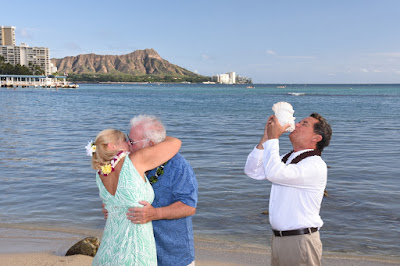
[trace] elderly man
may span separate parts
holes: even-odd
[[[319,214],[322,200],[327,181],[327,166],[320,156],[323,149],[329,145],[332,133],[331,127],[321,115],[314,113],[297,124],[294,131],[290,133],[289,137],[294,150],[281,158],[279,154],[279,138],[290,125],[280,125],[275,116],[270,116],[264,130],[264,134],[259,143],[248,156],[245,168],[245,174],[254,179],[261,180],[266,179],[272,182],[269,204],[269,219],[273,230],[271,254],[271,265],[321,265],[322,245],[320,239],[319,230],[322,226],[323,222]]]
[[[191,216],[195,214],[196,210],[198,193],[198,187],[195,175],[189,163],[178,153],[166,163],[147,173],[148,180],[152,184],[155,194],[155,198],[152,205],[144,200],[139,203],[144,206],[141,208],[131,208],[127,214],[128,219],[134,223],[143,224],[153,221],[153,226],[156,243],[158,265],[194,265],[195,254],[194,253],[194,242]],[[133,151],[154,145],[164,140],[166,135],[166,131],[161,121],[154,116],[144,115],[140,115],[131,119],[129,138],[130,149]],[[104,207],[102,211],[106,213]]]

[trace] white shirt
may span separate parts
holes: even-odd
[[[300,154],[310,150],[304,150],[293,153],[288,159],[286,164],[282,162],[279,153],[279,139],[272,139],[267,141],[263,144],[264,150],[254,149],[248,156],[244,171],[246,175],[254,179],[261,180],[267,179],[272,182],[269,205],[269,218],[272,228],[276,230],[283,231],[314,227],[321,227],[323,222],[319,214],[322,200],[327,181],[327,166],[320,156],[314,156],[308,157],[295,164],[289,164],[293,159]]]

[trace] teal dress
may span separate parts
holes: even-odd
[[[93,260],[93,265],[157,265],[156,249],[152,223],[142,224],[135,224],[128,220],[126,214],[129,207],[143,207],[139,202],[143,200],[152,203],[154,199],[154,192],[146,177],[146,183],[142,178],[133,165],[128,156],[126,156],[121,169],[117,188],[115,196],[111,195],[104,186],[98,174],[96,174],[96,182],[99,188],[99,194],[105,204],[108,211],[108,216],[99,250]]]

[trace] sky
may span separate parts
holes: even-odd
[[[128,0],[96,1],[86,0],[50,1],[14,0],[3,1],[0,7],[0,26],[16,26],[16,44],[25,43],[32,47],[49,47],[51,58],[60,58],[82,54],[120,55],[152,47],[163,59],[201,75],[210,76],[234,71],[237,75],[251,77],[254,83],[307,83],[400,83],[400,0],[337,0],[333,1],[295,0],[249,0],[245,1],[233,0],[157,0],[145,1]]]

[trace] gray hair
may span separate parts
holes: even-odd
[[[155,144],[162,142],[166,137],[166,130],[163,124],[159,118],[155,116],[142,114],[132,118],[130,121],[130,129],[135,128],[135,130],[141,130],[145,139],[149,141],[151,141]]]

